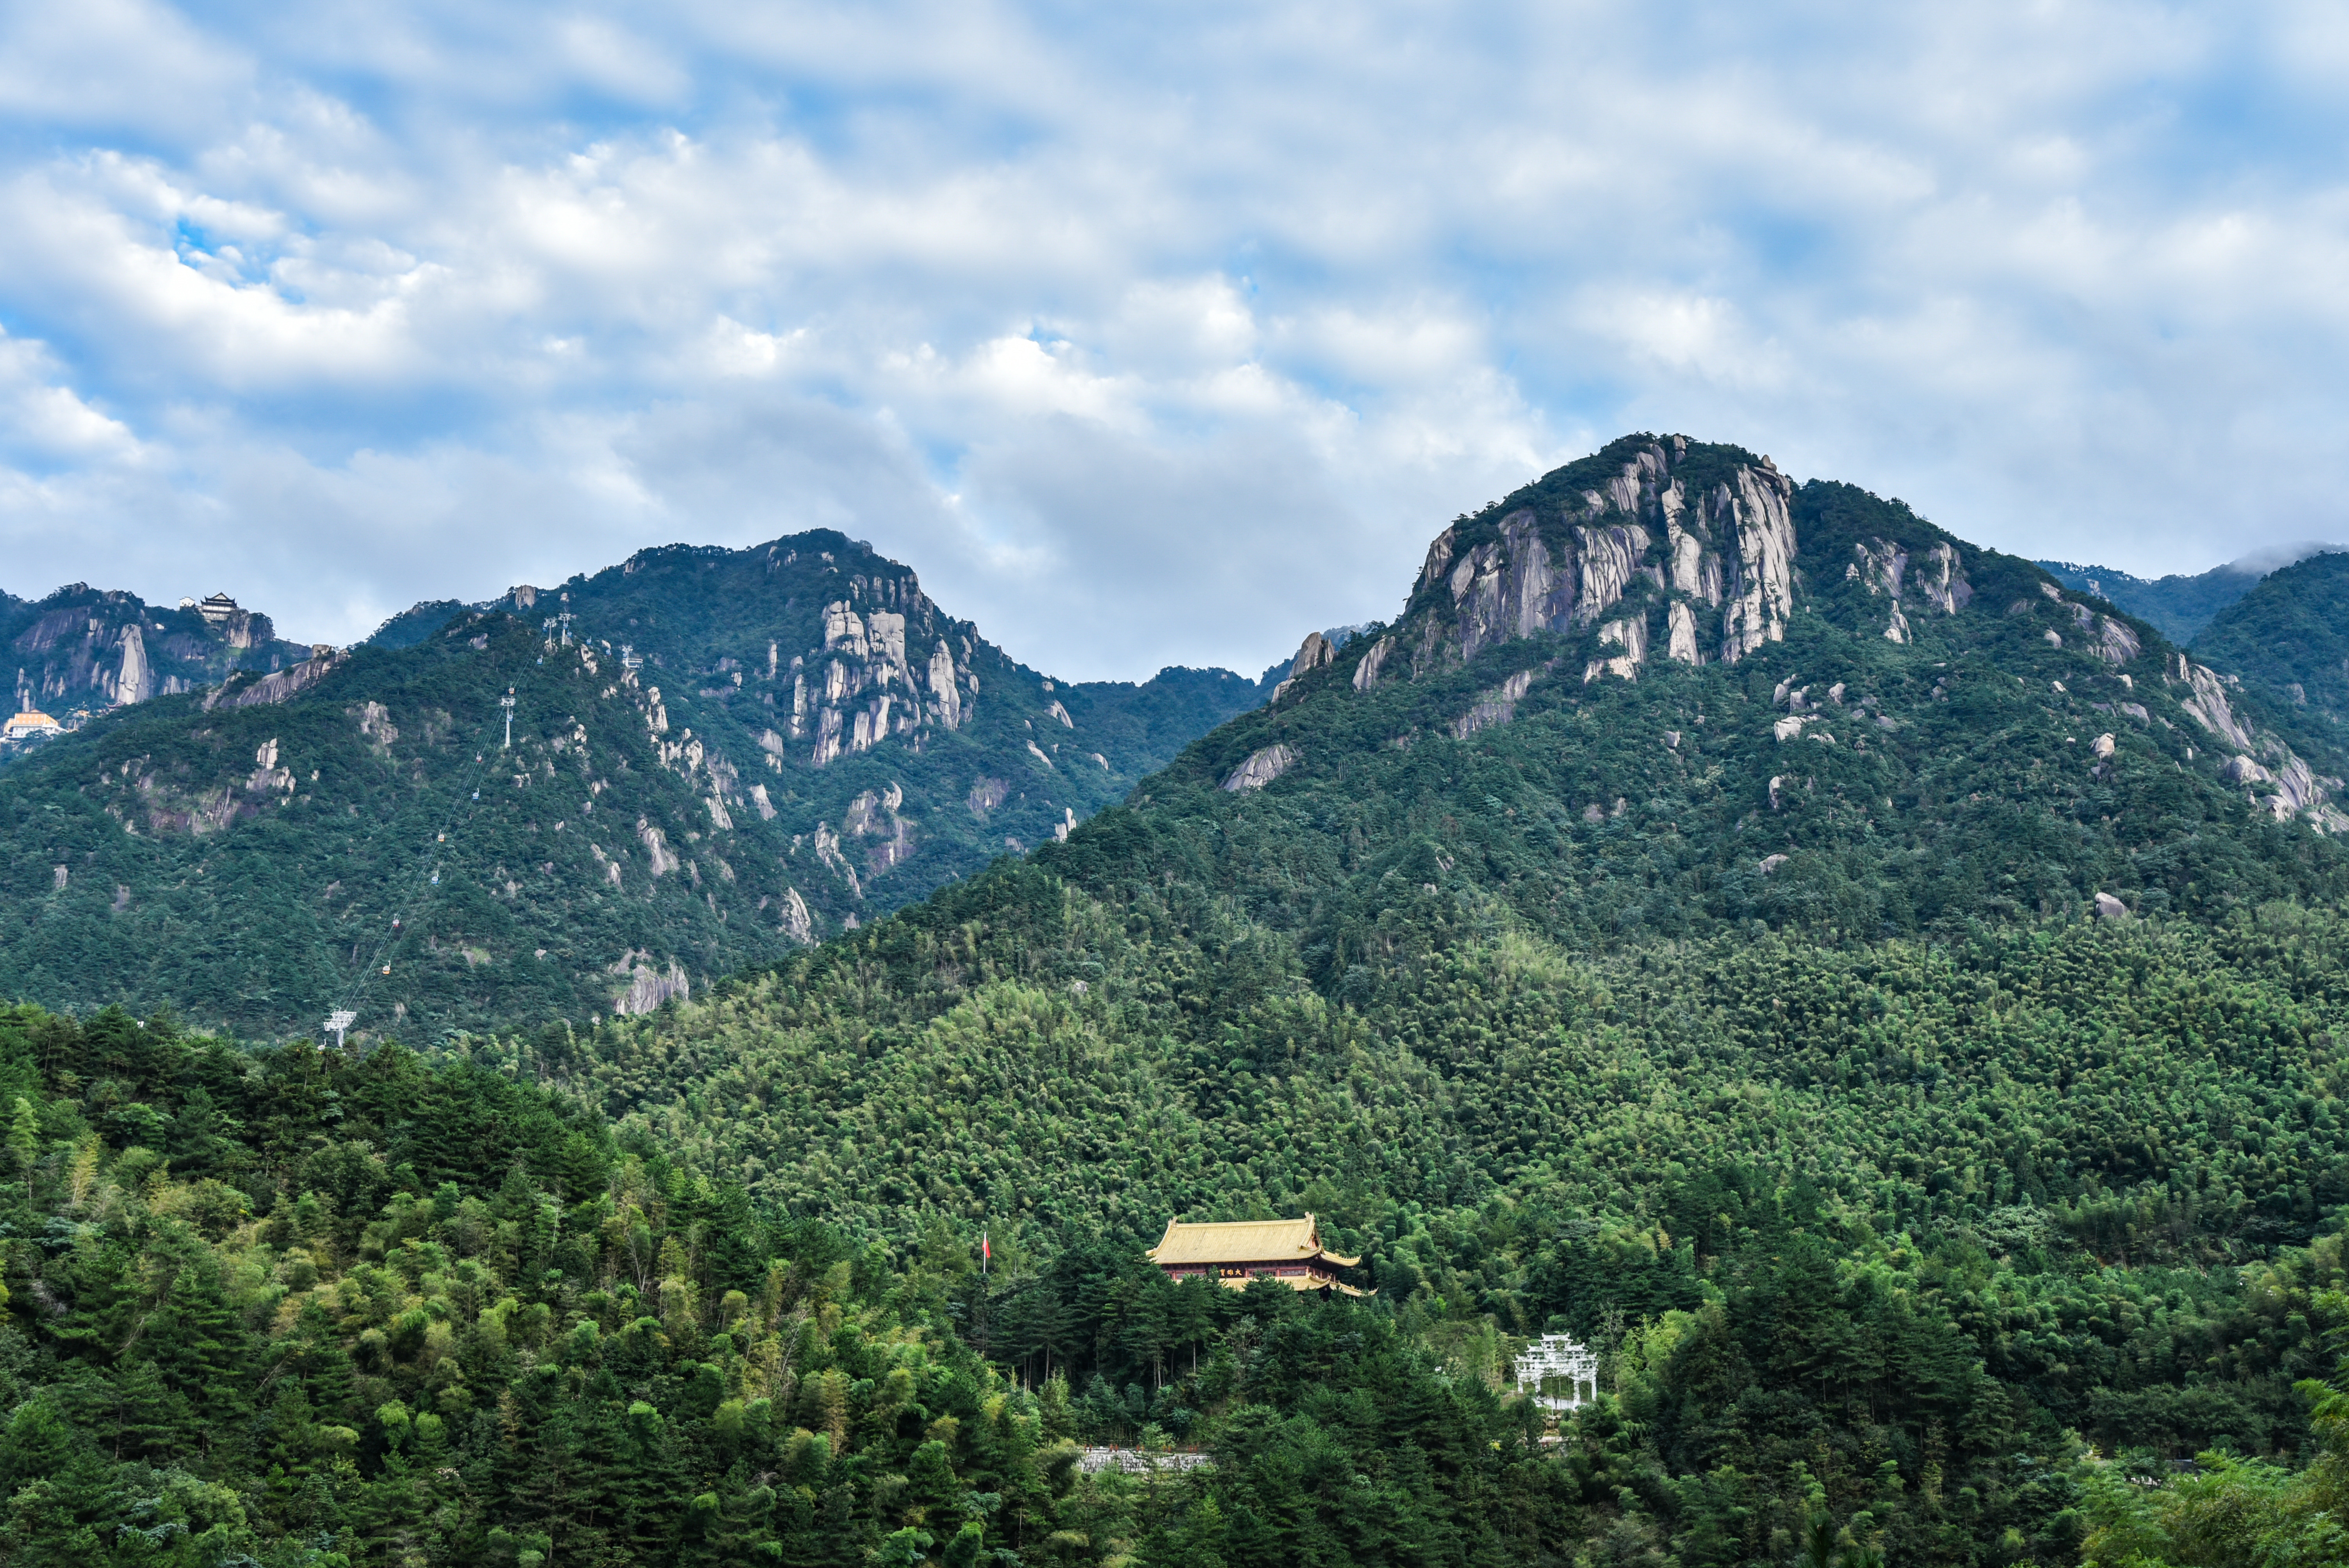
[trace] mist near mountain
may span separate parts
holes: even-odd
[[[2341,545],[2305,542],[2261,548],[2199,574],[2171,574],[2151,581],[2116,568],[2044,560],[2036,562],[2071,588],[2100,597],[2155,624],[2173,642],[2188,644],[2222,610],[2238,600],[2264,575],[2313,555],[2344,548]]]

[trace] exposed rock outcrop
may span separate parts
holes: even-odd
[[[1734,490],[1723,483],[1709,499],[1713,515],[1726,521],[1736,541],[1723,624],[1723,658],[1732,662],[1768,642],[1781,641],[1793,610],[1795,531],[1786,504],[1792,494],[1792,482],[1774,469],[1739,468]]]
[[[2333,834],[2349,830],[2349,817],[2333,804],[2333,796],[2342,789],[2342,780],[2318,778],[2309,765],[2276,735],[2254,732],[2246,718],[2234,713],[2227,696],[2225,677],[2181,655],[2174,655],[2165,678],[2189,688],[2179,706],[2211,735],[2228,743],[2236,753],[2220,765],[2220,777],[2241,785],[2281,822],[2302,817],[2320,830]]]
[[[1288,691],[1307,674],[1333,661],[1338,645],[1319,632],[1308,634],[1292,662],[1288,676],[1276,686],[1271,701],[1277,705]]]
[[[1424,617],[1413,647],[1415,674],[1473,660],[1486,648],[1514,638],[1595,627],[1618,655],[1592,662],[1599,671],[1629,676],[1647,660],[1647,609],[1659,598],[1666,603],[1667,656],[1686,664],[1743,657],[1764,643],[1782,639],[1794,608],[1795,535],[1789,508],[1793,484],[1766,461],[1735,464],[1729,476],[1692,491],[1675,469],[1687,454],[1678,438],[1638,448],[1609,480],[1559,504],[1520,508],[1500,518],[1492,536],[1464,546],[1457,522],[1431,543],[1414,598]],[[1378,667],[1367,655],[1356,681],[1365,690],[1379,678]]]
[[[818,822],[813,835],[814,848],[819,862],[832,870],[847,882],[852,895],[861,899],[863,895],[861,882],[842,851],[842,840],[827,822]]]
[[[637,836],[646,848],[650,862],[651,873],[656,879],[666,873],[678,869],[681,862],[670,848],[661,829],[651,824],[647,819],[639,818],[636,826]]]
[[[960,661],[949,638],[936,634],[941,619],[910,574],[896,579],[853,577],[852,592],[885,599],[897,607],[859,609],[848,599],[823,605],[822,646],[794,659],[789,728],[792,738],[812,739],[811,762],[819,769],[844,755],[868,751],[891,738],[916,735],[933,720],[947,731],[964,727],[970,720],[979,684],[968,666],[968,638]],[[917,676],[906,654],[909,635],[930,641],[930,651]],[[1055,702],[1050,711],[1073,727],[1064,710]]]
[[[1254,752],[1228,775],[1220,787],[1225,790],[1235,793],[1264,788],[1294,766],[1298,755],[1284,744],[1277,744]]]
[[[295,788],[295,780],[291,770],[279,766],[280,740],[274,737],[255,751],[256,767],[246,781],[245,788],[249,795],[279,792],[290,795]]]
[[[392,746],[399,738],[399,730],[391,723],[388,708],[380,703],[369,699],[355,710],[348,710],[357,717],[359,736],[370,742],[370,748],[378,757],[388,757]]]
[[[1896,543],[1878,537],[1854,544],[1857,560],[1846,567],[1846,577],[1862,582],[1872,597],[1881,595],[1889,601],[1883,637],[1899,644],[1911,641],[1912,630],[1904,608],[1904,594],[1921,608],[1954,615],[1970,602],[1973,592],[1965,578],[1957,549],[1947,542],[1936,542],[1913,562],[1909,553]]]
[[[936,644],[927,665],[927,677],[934,707],[940,723],[949,730],[957,729],[962,720],[963,704],[952,652],[947,643],[942,638]]]
[[[146,655],[143,632],[137,624],[124,627],[121,635],[121,664],[115,694],[117,702],[127,705],[138,703],[153,695],[153,673]]]
[[[1499,686],[1486,693],[1451,727],[1456,738],[1464,739],[1482,729],[1512,722],[1516,704],[1530,687],[1537,672],[1529,669],[1512,676]]]
[[[242,652],[275,640],[274,626],[268,615],[238,607],[229,614],[221,627],[229,648]]]
[[[1636,614],[1613,620],[1599,627],[1599,640],[1603,647],[1610,646],[1620,650],[1618,654],[1593,660],[1586,667],[1583,679],[1586,686],[1602,675],[1611,675],[1626,680],[1636,680],[1639,669],[1646,663],[1648,644],[1645,614]]]
[[[868,874],[878,877],[913,856],[916,841],[914,827],[900,814],[904,800],[903,788],[894,781],[883,791],[864,790],[851,801],[843,826],[847,838],[876,840],[864,851]]]
[[[2179,702],[2185,711],[2208,731],[2246,752],[2255,749],[2256,744],[2247,727],[2232,713],[2221,678],[2206,665],[2195,665],[2183,654],[2175,655],[2169,676],[2171,679],[2187,685],[2190,690]]]
[[[637,1016],[650,1013],[671,998],[684,1000],[690,996],[690,981],[678,961],[672,956],[664,972],[652,968],[650,954],[633,949],[611,967],[608,973],[629,976],[626,990],[614,999],[613,1009],[616,1016]]]
[[[2107,615],[2097,614],[2095,630],[2097,638],[2095,652],[2116,665],[2123,665],[2134,661],[2142,655],[2142,643],[2134,631],[2124,623]]]
[[[2081,632],[2085,651],[2119,667],[2136,660],[2143,652],[2140,639],[2126,623],[2092,610],[2088,605],[2066,599],[2059,601],[2071,610],[2075,624]]]
[[[797,942],[806,944],[813,941],[812,921],[806,904],[796,887],[787,886],[781,905],[781,925],[784,933]]]
[[[1697,638],[1697,629],[1694,611],[1686,601],[1675,600],[1668,607],[1668,639],[1667,656],[1675,662],[1694,665],[1702,663],[1702,655]]]
[[[1907,552],[1889,542],[1878,539],[1855,543],[1854,551],[1858,559],[1846,569],[1846,577],[1860,580],[1872,594],[1882,594],[1898,602],[1908,564]]]
[[[226,687],[215,689],[202,705],[207,712],[216,707],[230,709],[280,703],[319,681],[343,661],[340,654],[330,649],[326,654],[296,664],[288,668],[264,676],[247,686],[230,691]]]
[[[1915,587],[1928,603],[1952,616],[1971,601],[1972,590],[1963,574],[1957,547],[1945,541],[1938,542],[1927,551],[1915,578]]]

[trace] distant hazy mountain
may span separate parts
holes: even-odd
[[[2215,617],[2194,641],[2195,655],[2266,694],[2271,700],[2323,720],[2328,727],[2349,719],[2349,553],[2327,551],[2269,573]]]
[[[2222,610],[2238,600],[2267,573],[2332,546],[2308,542],[2265,549],[2195,575],[2173,574],[2150,581],[2112,567],[2045,560],[2036,562],[2069,588],[2096,596],[2156,625],[2170,641],[2188,644]]]

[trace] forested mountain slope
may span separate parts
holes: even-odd
[[[1957,542],[1900,506],[1837,483],[1794,485],[1733,449],[1688,448],[1679,459],[1637,438],[1568,468],[1439,537],[1402,617],[1330,655],[1308,645],[1302,676],[1271,705],[1206,737],[1087,841],[1087,855],[1164,861],[1237,893],[1272,924],[1302,930],[1332,984],[1373,943],[1380,908],[1427,886],[1495,893],[1538,929],[1590,936],[1693,932],[1753,919],[1866,935],[2086,908],[2099,891],[2134,911],[2221,912],[2268,897],[2334,895],[2344,870],[2333,753],[2308,758],[2236,707],[2235,688],[2111,607],[2067,594],[2030,564]]]
[[[1455,1559],[1521,1558],[1574,1532],[1584,1499],[1613,1479],[1603,1466],[1569,1470],[1544,1459],[1524,1420],[1480,1384],[1450,1378],[1422,1339],[1374,1310],[1313,1312],[1285,1290],[1156,1289],[1203,1365],[1173,1426],[1200,1435],[1212,1413],[1228,1430],[1215,1457],[1226,1510],[1195,1486],[1082,1475],[1075,1440],[1133,1439],[1147,1415],[1115,1399],[1072,1398],[1065,1374],[1029,1385],[979,1354],[993,1284],[951,1231],[861,1244],[825,1226],[763,1218],[740,1192],[612,1130],[580,1107],[460,1062],[429,1066],[396,1045],[372,1053],[244,1049],[106,1011],[87,1026],[24,1006],[0,1013],[0,1106],[8,1107],[6,1180],[1,1182],[0,1556],[12,1563],[317,1568],[448,1563],[499,1568],[770,1563],[791,1568],[999,1563],[1375,1561],[1398,1548]],[[1123,1302],[1098,1300],[1081,1329],[1112,1331]],[[1319,1495],[1342,1466],[1343,1506]]]
[[[2322,1441],[2295,1383],[2328,1372],[2344,1308],[2340,1218],[2349,1186],[2338,780],[2240,701],[2241,691],[2140,623],[1847,485],[1793,482],[1742,449],[1638,436],[1557,472],[1440,535],[1400,617],[1337,646],[1309,637],[1274,702],[1222,727],[1061,844],[654,1017],[469,1043],[474,1061],[586,1094],[625,1127],[798,1215],[897,1237],[931,1224],[1011,1238],[1011,1265],[966,1317],[971,1339],[1019,1368],[1102,1372],[1091,1415],[1228,1433],[1181,1352],[1197,1342],[1136,1261],[1164,1220],[1314,1211],[1406,1328],[1469,1381],[1494,1375],[1510,1336],[1571,1328],[1603,1347],[1610,1398],[1571,1425],[1568,1452],[1611,1478],[1579,1492],[1558,1557],[1703,1563],[1792,1560],[1806,1532],[1901,1563],[2061,1563],[2151,1518],[2122,1477],[2220,1443],[2282,1468],[2230,1472],[2287,1515],[2319,1482],[2289,1478]],[[1238,1477],[1199,1483],[1224,1517],[1260,1496]],[[1276,1562],[1288,1538],[1237,1552],[1231,1561]],[[2080,1444],[2136,1455],[2105,1469]]]
[[[309,1028],[330,1006],[356,1007],[367,1037],[645,1009],[695,985],[861,921],[1069,829],[1221,718],[1261,700],[1253,684],[1222,671],[1168,670],[1151,683],[1066,686],[1030,671],[929,602],[911,572],[821,531],[748,552],[668,548],[554,590],[517,589],[499,610],[464,611],[399,645],[317,651],[274,674],[124,707],[0,773],[0,888],[15,912],[0,927],[0,987],[63,1006],[127,1001],[268,1037]],[[501,698],[513,694],[512,750]]]

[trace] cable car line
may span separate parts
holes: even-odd
[[[393,917],[366,965],[346,985],[340,1004],[325,1026],[340,1037],[356,1020],[377,980],[391,976],[393,965],[387,955],[414,930],[417,909],[403,907],[409,900],[427,909],[438,896],[430,891],[440,885],[444,849],[451,834],[471,820],[481,798],[480,783],[486,771],[487,734],[493,732],[499,721],[492,717],[481,727],[485,740],[468,776],[459,781],[447,815],[411,874],[424,880],[410,883],[411,892],[395,905]],[[510,738],[513,698],[511,686],[501,706]]]

